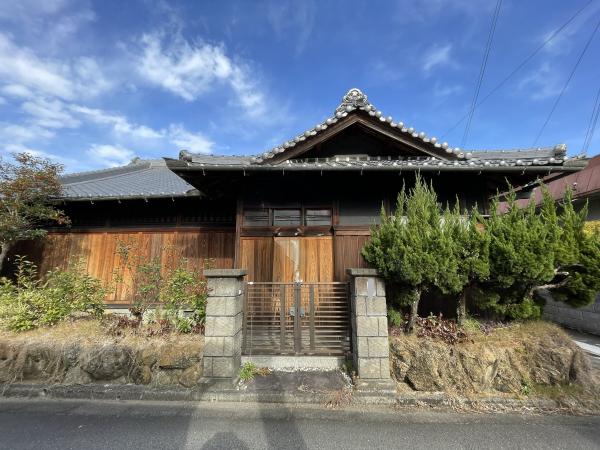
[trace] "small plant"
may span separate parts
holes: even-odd
[[[247,362],[240,368],[239,377],[242,382],[246,382],[250,381],[254,378],[256,374],[257,368],[255,364],[251,362]]]
[[[272,372],[268,368],[264,367],[260,368],[256,366],[253,362],[247,362],[240,368],[239,377],[242,382],[248,382],[255,378],[256,375],[263,376],[267,376]]]
[[[191,333],[193,329],[194,325],[192,318],[176,316],[175,321],[175,327],[179,333]]]

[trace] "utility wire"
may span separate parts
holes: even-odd
[[[589,148],[591,144],[600,114],[600,88],[599,88],[596,96],[594,105],[588,126],[586,132],[584,142],[582,148],[582,153],[585,157]]]
[[[553,32],[530,54],[482,99],[476,104],[476,108],[478,107],[486,101],[496,92],[505,85],[507,81],[513,77],[518,72],[561,32],[581,13],[596,0],[590,0],[573,14],[569,19]],[[469,116],[468,112],[460,118],[452,127],[442,134],[441,138],[443,138],[453,131],[457,127]]]
[[[497,23],[502,2],[502,0],[497,0],[496,6],[493,14],[491,27],[488,36],[483,58],[481,65],[473,99],[471,105],[466,126],[463,135],[461,143],[461,147],[464,148],[467,142],[471,124],[479,95],[492,45],[494,35]]]
[[[544,131],[552,116],[562,97],[575,73],[580,64],[592,41],[597,31],[600,26],[600,20],[598,22],[589,38],[586,43],[575,64],[570,74],[562,88],[553,105],[545,121],[539,131],[533,143],[533,147],[535,147]]]

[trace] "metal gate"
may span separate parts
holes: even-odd
[[[268,354],[343,355],[350,351],[350,327],[348,283],[334,282],[321,283],[304,282],[281,283],[277,282],[247,282],[245,290],[243,344],[243,353],[247,355]]]

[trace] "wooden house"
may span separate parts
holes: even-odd
[[[119,242],[126,241],[147,257],[186,259],[192,266],[201,267],[208,259],[215,268],[246,268],[250,282],[344,282],[347,267],[365,267],[360,253],[373,225],[378,223],[381,208],[390,211],[403,184],[411,186],[417,173],[432,182],[441,200],[452,202],[456,199],[466,208],[476,204],[485,213],[494,194],[506,189],[507,183],[522,185],[550,174],[565,174],[578,171],[586,165],[585,159],[567,158],[565,145],[534,149],[469,151],[454,147],[380,112],[359,89],[351,89],[329,118],[270,150],[253,156],[226,156],[193,154],[184,150],[175,158],[156,160],[135,160],[125,166],[63,176],[64,194],[60,201],[73,222],[69,228],[52,229],[44,242],[19,246],[14,252],[26,253],[38,263],[42,272],[54,267],[63,266],[72,258],[84,257],[89,273],[107,282],[113,277],[119,258],[115,251]],[[116,290],[106,303],[126,305],[129,301],[126,293]]]

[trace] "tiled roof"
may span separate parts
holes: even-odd
[[[125,166],[94,171],[72,174],[61,177],[63,188],[63,194],[62,199],[74,200],[103,199],[152,198],[198,195],[197,190],[169,169],[164,160],[137,160]]]
[[[353,157],[349,156],[339,157],[299,159],[292,159],[276,164],[260,164],[249,162],[246,158],[232,159],[225,163],[221,160],[204,155],[197,157],[188,153],[183,161],[168,160],[171,168],[176,171],[197,170],[267,171],[272,170],[286,171],[333,170],[461,170],[530,171],[534,171],[542,173],[582,170],[586,163],[585,159],[575,158],[568,160],[547,155],[540,157],[523,152],[519,158],[501,158],[494,155],[487,156],[481,152],[474,152],[473,157],[468,160],[449,160],[433,157],[407,157],[403,158],[385,157]]]
[[[551,147],[498,150],[464,150],[457,147],[453,148],[446,142],[441,142],[437,139],[402,122],[397,122],[390,116],[386,116],[369,102],[366,95],[357,89],[351,89],[343,98],[334,115],[312,128],[268,151],[252,157],[244,156],[219,156],[194,154],[186,151],[180,152],[180,160],[183,164],[170,160],[169,165],[175,170],[185,167],[194,167],[203,169],[266,170],[270,167],[296,170],[327,169],[354,169],[363,167],[372,169],[401,166],[414,170],[434,167],[483,170],[511,171],[516,167],[541,172],[579,170],[586,165],[585,159],[576,157],[569,159],[566,154],[566,144],[560,144]],[[351,114],[364,115],[378,119],[381,125],[419,144],[432,156],[392,159],[370,158],[363,160],[344,157],[323,158],[310,160],[294,159],[292,154],[289,159],[285,159],[285,154],[291,152],[295,146],[314,138],[336,123],[342,121]]]
[[[424,132],[416,129],[401,121],[395,121],[392,116],[387,116],[368,101],[367,96],[358,89],[353,88],[343,97],[342,102],[336,109],[334,115],[323,122],[293,138],[270,150],[254,157],[254,161],[259,163],[266,162],[274,157],[287,151],[301,142],[309,140],[352,113],[362,113],[378,119],[382,123],[404,135],[411,137],[425,146],[441,154],[445,153],[455,159],[472,159],[474,153],[483,153],[464,150],[457,147],[452,147],[448,142],[441,142],[435,137],[430,137]],[[534,155],[539,150],[542,154],[554,151],[562,156],[566,155],[566,145],[560,144],[554,147],[545,149],[537,149],[513,150],[506,152],[495,150],[491,153],[508,153],[500,158],[506,159],[510,158],[509,153],[514,154],[514,158],[523,157],[523,153]],[[556,158],[559,155],[550,155]]]

